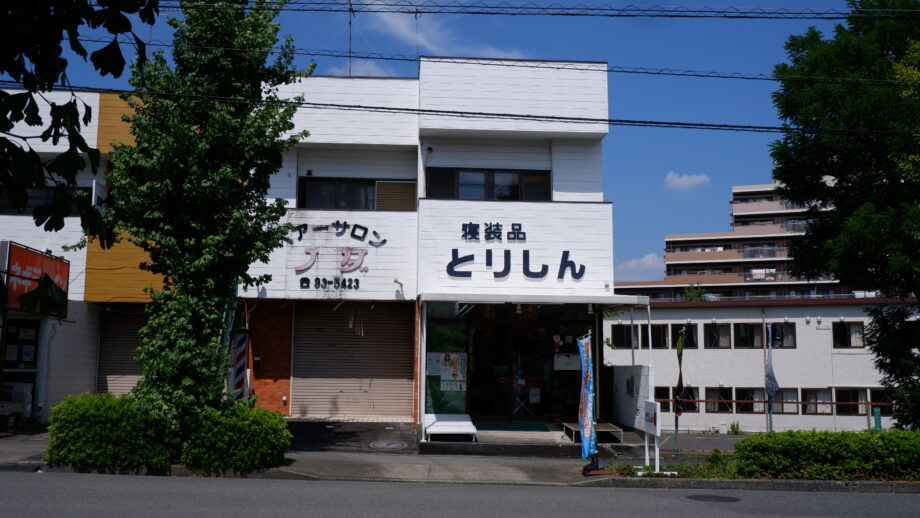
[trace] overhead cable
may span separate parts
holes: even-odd
[[[139,97],[150,96],[198,99],[228,103],[247,104],[291,105],[300,107],[331,110],[388,113],[475,119],[512,120],[617,126],[672,128],[702,130],[815,135],[828,135],[882,137],[889,136],[920,136],[920,130],[915,132],[879,130],[807,128],[780,126],[754,125],[641,120],[598,118],[551,115],[464,111],[329,103],[321,103],[288,99],[271,100],[229,97],[209,95],[150,91],[134,91],[104,88],[73,86],[74,90],[98,93],[126,94]],[[12,81],[0,80],[0,85],[9,84],[15,86],[19,84]]]
[[[903,80],[848,77],[805,76],[784,75],[780,77],[762,73],[754,73],[703,71],[684,69],[618,66],[600,63],[527,60],[492,58],[448,57],[437,56],[424,58],[446,63],[483,65],[487,66],[579,71],[603,71],[607,73],[672,76],[781,82],[785,81],[794,82],[872,84],[900,86],[907,86],[920,83],[916,80]],[[396,54],[389,54],[294,48],[293,54],[311,57],[345,58],[419,63],[422,58]],[[279,48],[261,49],[198,45],[180,45],[184,48],[223,50],[234,52],[257,52],[280,53],[285,51]],[[154,40],[145,44],[152,47],[177,48],[175,44]],[[108,43],[112,40],[80,37],[79,41],[93,43]]]
[[[164,0],[160,5],[161,10],[202,9],[237,9],[246,10],[259,9],[295,12],[398,13],[419,15],[426,14],[456,14],[479,15],[595,17],[615,18],[619,17],[765,19],[841,20],[853,18],[900,19],[920,19],[920,10],[904,9],[858,9],[854,10],[801,8],[725,7],[651,6],[600,4],[594,5],[553,3],[549,4],[474,1],[344,0],[308,1],[293,1],[281,7],[242,5],[238,6],[205,2],[180,4],[174,0]]]

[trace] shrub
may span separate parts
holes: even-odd
[[[169,467],[171,449],[164,440],[163,426],[139,409],[133,398],[127,395],[116,397],[109,393],[95,394],[86,393],[78,396],[69,396],[52,409],[49,428],[50,439],[45,455],[46,460],[53,464],[69,464],[79,469],[94,469],[120,471],[138,469],[144,467],[155,470]]]
[[[732,479],[738,477],[735,461],[729,456],[718,449],[714,449],[704,460],[701,464],[680,464],[672,467],[680,477],[691,478],[723,478]]]
[[[812,479],[836,479],[840,480],[863,479],[916,480],[920,477],[920,433],[900,430],[887,431],[841,432],[795,431],[761,434],[747,437],[735,445],[735,460],[738,472],[741,476],[757,478]]]
[[[637,469],[633,465],[629,464],[616,464],[618,465],[613,465],[606,468],[615,472],[618,476],[625,477],[636,477],[638,473]]]
[[[285,450],[289,447],[292,436],[281,416],[263,409],[252,408],[242,403],[232,403],[228,406],[218,410],[210,409],[204,412],[182,448],[182,461],[194,469],[202,473],[213,472],[226,468],[242,471],[266,468],[279,465],[283,461]]]

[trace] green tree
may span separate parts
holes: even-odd
[[[141,61],[145,55],[144,42],[132,32],[132,25],[127,15],[138,15],[142,23],[153,24],[160,0],[123,0],[116,2],[93,2],[89,0],[52,0],[47,1],[8,1],[0,5],[0,73],[10,77],[14,86],[25,91],[14,93],[0,91],[0,197],[5,198],[15,210],[23,211],[29,200],[29,189],[53,188],[53,196],[49,204],[36,207],[33,212],[34,222],[50,232],[64,227],[64,219],[75,208],[86,231],[99,237],[105,247],[113,241],[114,234],[103,225],[103,220],[90,198],[75,189],[77,173],[87,168],[95,174],[99,164],[99,151],[89,147],[80,130],[92,120],[92,111],[70,88],[67,73],[69,63],[63,56],[62,41],[66,39],[72,51],[84,59],[88,56],[99,74],[120,77],[126,64],[118,37],[131,35]],[[16,123],[44,127],[45,121],[40,114],[40,107],[45,101],[41,93],[62,89],[71,92],[70,98],[62,104],[49,102],[48,125],[39,138],[43,141],[66,142],[69,149],[55,156],[43,158],[29,144],[32,137],[17,132]],[[80,39],[80,30],[85,26],[93,29],[104,28],[111,38],[109,43],[89,54]]]
[[[700,284],[690,284],[685,288],[684,293],[681,299],[682,302],[694,302],[707,301],[706,297],[705,290]]]
[[[154,293],[147,309],[149,316],[137,358],[144,375],[135,390],[140,402],[169,421],[184,439],[192,419],[202,411],[222,404],[228,356],[220,338],[226,327],[224,315],[235,303],[237,284],[254,285],[267,279],[251,277],[247,272],[252,263],[268,260],[269,253],[280,245],[288,226],[279,222],[285,213],[285,200],[267,200],[269,179],[282,165],[282,153],[306,134],[290,134],[295,105],[278,100],[277,87],[305,75],[293,65],[293,43],[288,37],[273,60],[269,59],[278,40],[279,25],[273,22],[281,3],[263,1],[225,0],[210,8],[187,9],[189,2],[182,2],[183,17],[168,20],[174,31],[173,66],[158,52],[142,71],[135,69],[131,81],[137,92],[125,98],[136,110],[130,120],[136,145],[117,147],[112,156],[114,168],[109,174],[113,203],[109,214],[116,227],[129,235],[132,242],[149,253],[150,261],[141,267],[164,277],[163,287]]]
[[[829,274],[853,289],[878,290],[893,298],[920,294],[920,182],[917,135],[920,131],[920,109],[915,72],[920,25],[915,19],[893,19],[849,18],[845,25],[837,25],[832,39],[826,39],[813,27],[801,36],[791,36],[786,44],[789,63],[777,65],[774,72],[782,84],[773,101],[786,125],[801,131],[789,133],[773,144],[774,176],[785,199],[809,207],[806,236],[794,240],[791,247],[794,272],[811,278]],[[918,337],[902,333],[870,332],[867,341],[876,355],[876,363],[899,403],[915,402],[896,390],[901,376],[891,374],[892,358],[914,362],[914,370],[920,366],[918,355],[893,355],[898,348],[908,352],[917,347]],[[849,0],[852,9],[920,9],[919,0]],[[915,304],[901,312],[885,307],[871,314],[880,321],[872,323],[886,329],[900,326],[891,319],[905,317],[918,309]],[[846,77],[854,81],[807,80],[802,77]],[[907,427],[919,420],[900,420]],[[841,130],[835,134],[812,130]],[[872,133],[845,134],[853,130]],[[908,340],[892,344],[893,339]]]

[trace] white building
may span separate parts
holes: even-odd
[[[606,123],[571,120],[608,118],[606,65],[602,63],[565,63],[565,67],[539,62],[421,58],[418,78],[311,77],[283,89],[284,96],[302,95],[306,102],[295,115],[296,130],[309,129],[311,135],[286,154],[283,168],[272,180],[270,196],[289,201],[288,220],[296,226],[285,245],[272,253],[269,263],[253,265],[253,274],[271,273],[272,282],[242,294],[250,329],[250,385],[261,405],[295,418],[387,420],[422,423],[426,414],[442,413],[549,420],[575,416],[579,383],[576,340],[589,332],[600,337],[602,310],[646,303],[646,298],[613,294],[612,210],[602,193],[601,141],[609,132]],[[66,342],[68,350],[81,351],[87,365],[72,365],[88,382],[67,390],[128,391],[140,374],[132,359],[142,318],[143,288],[157,281],[134,268],[143,256],[127,244],[110,251],[92,249],[71,256],[71,312],[85,312],[72,325],[87,328],[85,344]],[[45,235],[29,227],[28,216],[2,216],[10,223],[1,239],[23,240],[43,250]],[[77,223],[69,221],[68,232],[78,233]],[[107,134],[100,143],[117,139]]]
[[[744,431],[768,430],[770,418],[765,393],[766,337],[772,337],[772,366],[781,390],[773,402],[773,429],[864,429],[874,427],[873,410],[879,408],[885,428],[891,425],[891,407],[873,362],[874,358],[863,342],[863,330],[869,320],[864,311],[870,306],[896,302],[879,299],[874,293],[852,292],[832,279],[803,280],[788,273],[791,259],[787,251],[790,239],[805,231],[804,209],[787,204],[775,192],[776,184],[732,187],[732,232],[667,235],[665,253],[666,275],[663,281],[617,283],[617,292],[646,295],[651,299],[651,330],[644,315],[635,315],[632,324],[628,313],[605,318],[605,334],[614,348],[605,349],[605,364],[619,366],[654,364],[654,398],[662,403],[664,429],[675,425],[671,406],[678,380],[676,345],[682,328],[687,330],[683,355],[684,399],[695,400],[680,418],[679,429],[724,431],[736,421]],[[684,290],[691,284],[702,287],[706,301],[683,301]],[[626,393],[647,392],[645,382],[631,384],[632,391],[626,390],[626,380],[617,379],[617,399]]]

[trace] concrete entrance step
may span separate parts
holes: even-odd
[[[418,443],[419,453],[430,455],[465,455],[488,456],[526,457],[549,458],[580,458],[582,449],[580,444],[563,444],[531,443],[520,444],[508,443],[501,443],[436,441]],[[633,458],[641,454],[644,446],[636,444],[598,444],[598,454],[603,457],[616,457],[623,456]]]

